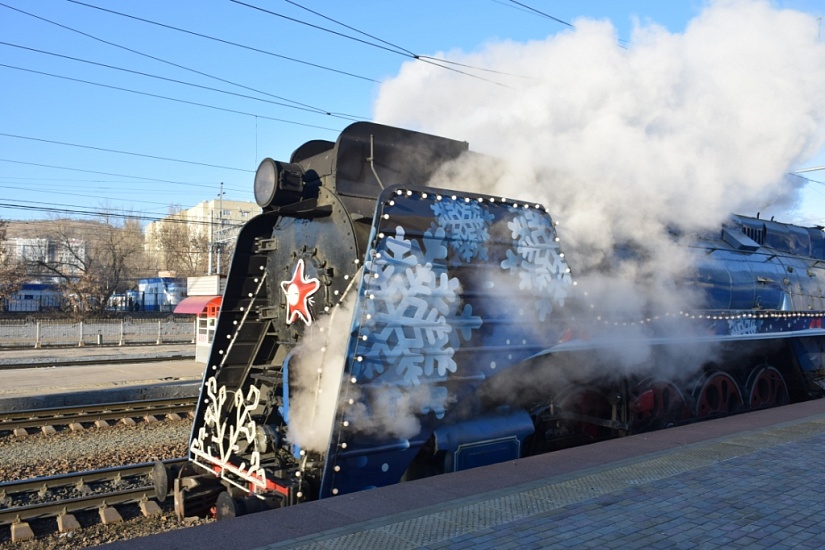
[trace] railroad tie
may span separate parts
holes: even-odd
[[[158,422],[158,420],[155,416],[151,415],[147,415],[143,417],[143,420],[147,423],[151,423]]]
[[[56,429],[51,425],[45,425],[41,427],[41,432],[46,435],[52,435],[56,433]]]
[[[104,506],[99,509],[99,513],[102,523],[107,525],[117,523],[123,521],[121,516],[115,508],[108,506]]]
[[[162,514],[162,511],[159,505],[153,500],[142,500],[139,504],[140,509],[142,514],[146,517],[148,517]]]
[[[169,413],[166,415],[166,419],[169,420],[175,421],[177,420],[181,420],[181,416],[176,413]]]
[[[63,513],[65,514],[60,514],[57,518],[58,529],[60,533],[64,533],[76,530],[80,528],[80,524],[79,523],[73,514]]]
[[[121,418],[120,422],[125,425],[128,426],[132,426],[136,425],[136,423],[134,419],[130,417],[123,417],[125,418]]]
[[[82,424],[77,422],[74,422],[69,424],[69,429],[74,432],[84,431],[84,428]]]
[[[34,538],[34,534],[31,528],[27,522],[16,522],[11,524],[11,534],[12,542],[16,542],[30,540]]]
[[[28,434],[27,430],[24,428],[17,428],[13,430],[13,434],[16,436],[21,437],[27,436]]]
[[[107,420],[101,420],[103,419],[95,421],[95,426],[99,428],[103,428],[111,426]]]

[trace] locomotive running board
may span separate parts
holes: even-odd
[[[774,314],[760,314],[754,315],[752,324],[748,332],[737,332],[733,325],[725,325],[726,321],[716,320],[702,322],[691,320],[689,327],[695,330],[686,334],[664,337],[660,336],[640,337],[630,340],[626,338],[600,338],[568,340],[538,352],[533,357],[559,353],[602,349],[621,348],[630,345],[644,344],[653,346],[684,345],[703,343],[728,343],[814,337],[825,336],[825,330],[821,327],[825,319],[825,313],[792,313],[778,312]],[[783,320],[782,326],[775,327],[761,324],[760,321],[767,318]],[[743,313],[734,313],[732,319],[736,318],[736,324],[741,327],[743,321],[740,317]]]

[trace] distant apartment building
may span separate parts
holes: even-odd
[[[82,273],[82,267],[87,259],[87,244],[85,240],[79,239],[69,239],[65,241],[58,241],[48,238],[10,238],[5,241],[5,251],[9,259],[13,261],[21,261],[27,264],[44,264],[50,266],[60,267],[62,273],[69,275],[78,275]]]
[[[211,255],[219,255],[222,247],[234,241],[240,229],[247,221],[261,212],[260,206],[253,202],[214,199],[208,201],[204,201],[193,207],[172,214],[161,220],[146,224],[144,236],[144,250],[151,256],[158,258],[163,256],[166,248],[173,246],[187,248],[188,253],[194,256],[189,264],[207,266],[201,274],[210,273],[215,262]],[[181,265],[165,265],[160,259],[157,268],[162,269],[175,269],[186,271]]]

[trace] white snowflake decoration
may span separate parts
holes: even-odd
[[[759,328],[762,323],[763,322],[752,319],[743,319],[739,320],[728,320],[728,327],[730,335],[741,335],[756,334],[759,332]]]
[[[507,258],[501,262],[501,267],[519,275],[519,288],[523,290],[535,290],[537,299],[536,303],[539,313],[539,318],[542,322],[553,310],[554,306],[562,307],[568,294],[568,288],[572,282],[568,267],[563,257],[553,228],[549,219],[536,210],[524,210],[508,224],[514,243],[515,253],[512,249],[507,251]]]
[[[489,239],[488,227],[494,218],[493,214],[487,211],[474,201],[450,200],[443,200],[432,204],[431,208],[436,216],[436,221],[432,224],[431,231],[440,228],[445,231],[449,245],[463,262],[469,262],[474,258],[487,261],[487,253],[484,245]]]
[[[453,356],[462,338],[467,341],[473,329],[481,325],[481,319],[472,315],[472,310],[469,304],[460,309],[459,297],[460,285],[458,278],[450,278],[443,264],[447,251],[443,243],[445,231],[441,228],[426,232],[420,241],[406,239],[403,227],[398,226],[394,237],[387,237],[375,257],[368,265],[369,277],[365,290],[363,330],[367,337],[357,353],[361,360],[353,371],[355,375],[371,379],[381,376],[399,376],[407,383],[420,384],[422,377],[442,379],[457,369]],[[391,365],[394,372],[383,373],[385,365]]]

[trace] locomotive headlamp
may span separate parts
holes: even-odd
[[[265,209],[271,206],[282,206],[302,200],[303,184],[303,169],[299,164],[278,162],[268,157],[261,162],[255,175],[254,190],[255,198],[258,205]]]
[[[274,160],[267,158],[261,162],[256,172],[254,183],[254,193],[257,204],[263,208],[267,207],[273,202],[277,188],[276,183],[276,177],[277,171]]]

